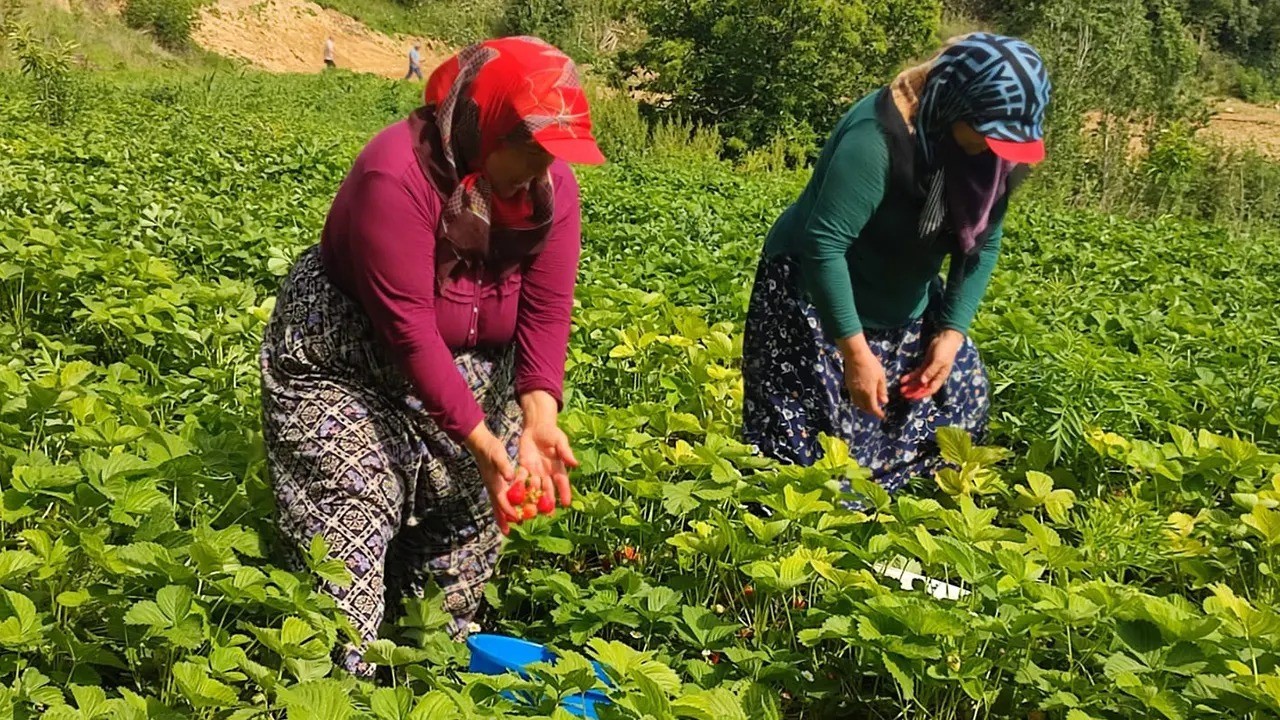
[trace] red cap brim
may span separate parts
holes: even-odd
[[[1014,163],[1035,164],[1043,160],[1046,154],[1043,140],[1037,140],[1024,142],[1004,140],[986,137],[986,141],[991,150],[999,157]]]
[[[598,165],[606,162],[606,158],[600,150],[594,140],[586,138],[561,138],[547,139],[537,138],[535,133],[535,138],[544,149],[555,157],[571,164]]]

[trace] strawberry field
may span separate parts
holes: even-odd
[[[402,719],[567,716],[556,700],[596,684],[588,659],[603,663],[614,685],[602,717],[627,718],[1271,718],[1280,714],[1280,454],[1280,291],[1280,235],[1244,234],[1169,219],[1142,223],[1049,209],[1027,198],[1010,221],[1003,260],[974,330],[995,386],[991,445],[952,432],[940,438],[951,469],[892,498],[869,483],[837,442],[813,469],[773,466],[740,444],[740,332],[757,253],[770,222],[804,183],[804,174],[744,172],[693,151],[616,151],[613,164],[582,172],[585,231],[564,424],[582,461],[573,508],[514,527],[480,624],[556,646],[563,660],[527,681],[467,674],[466,648],[449,642],[437,597],[413,602],[368,654],[389,671],[373,686],[335,672],[328,651],[347,632],[330,602],[312,589],[314,573],[341,583],[346,569],[313,546],[306,573],[282,570],[259,428],[257,348],[281,275],[316,238],[334,190],[366,138],[413,107],[412,89],[344,76],[281,78],[221,75],[166,80],[95,77],[90,107],[68,127],[51,129],[29,118],[23,89],[8,76],[0,82],[0,718]],[[865,509],[844,510],[839,477],[851,477]],[[903,586],[900,569],[947,583]],[[532,702],[518,704],[500,694],[513,689]]]

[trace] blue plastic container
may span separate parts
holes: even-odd
[[[476,673],[498,675],[513,672],[522,677],[528,677],[525,668],[532,663],[545,662],[553,664],[557,658],[551,650],[540,644],[508,636],[492,634],[478,634],[468,637],[467,644],[471,654],[469,670]],[[610,703],[606,695],[595,689],[580,695],[567,697],[562,700],[561,707],[575,716],[597,720],[595,705]],[[612,685],[601,666],[593,662],[596,674],[608,687]]]

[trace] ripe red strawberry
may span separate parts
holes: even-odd
[[[555,509],[554,501],[550,495],[543,495],[538,498],[536,505],[538,512],[545,515],[550,515],[554,513]]]
[[[527,493],[527,485],[522,481],[518,481],[509,486],[507,493],[507,498],[512,506],[520,506],[525,502]]]
[[[715,665],[720,662],[721,656],[719,652],[712,651],[709,656],[708,660],[710,664]]]

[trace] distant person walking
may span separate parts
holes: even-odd
[[[335,44],[332,37],[327,37],[324,46],[324,52],[323,56],[324,62],[327,68],[336,68],[335,49]]]
[[[415,76],[420,80],[424,79],[421,69],[420,44],[415,43],[409,53],[409,68],[404,79],[407,80],[411,77]]]

